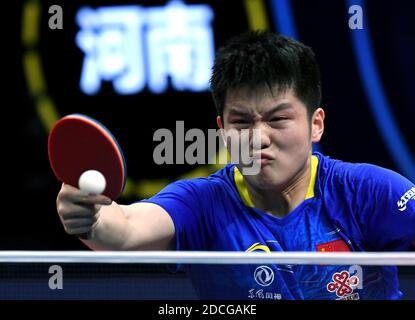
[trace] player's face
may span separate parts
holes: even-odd
[[[261,158],[255,161],[260,161],[261,169],[258,175],[246,176],[247,182],[261,188],[287,188],[306,171],[312,151],[312,142],[319,142],[324,129],[324,112],[320,107],[315,111],[310,121],[305,105],[295,95],[292,89],[280,93],[276,90],[272,93],[266,88],[261,90],[242,87],[228,90],[226,98],[223,119],[224,130],[235,129],[239,132],[243,129],[260,129],[260,150],[256,152],[260,154]]]

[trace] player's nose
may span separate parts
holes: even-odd
[[[270,131],[269,130],[265,124],[259,123],[253,128],[252,133],[251,143],[252,143],[254,149],[265,149],[271,145]]]

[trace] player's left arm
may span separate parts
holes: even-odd
[[[410,250],[415,242],[415,184],[396,172],[386,169],[374,166],[366,166],[363,170],[362,174],[358,179],[357,188],[357,192],[359,211],[359,218],[366,240],[372,249],[386,251],[403,251]]]

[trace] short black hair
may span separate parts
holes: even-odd
[[[296,96],[306,105],[309,118],[321,103],[321,84],[319,68],[312,49],[300,42],[285,36],[266,31],[249,31],[231,39],[221,48],[217,51],[211,79],[211,91],[218,114],[222,119],[227,90],[246,85],[252,88],[267,86],[271,91],[276,85],[279,91],[293,88]]]

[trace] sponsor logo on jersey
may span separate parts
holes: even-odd
[[[415,200],[415,187],[413,187],[407,191],[397,202],[398,210],[401,211],[405,211],[407,207],[407,203],[411,200]]]
[[[264,265],[256,268],[254,272],[254,278],[257,283],[261,286],[269,286],[274,280],[274,273],[272,269],[269,267]]]
[[[343,271],[334,273],[332,277],[332,281],[328,283],[326,287],[329,292],[334,292],[339,299],[344,300],[352,300],[359,299],[359,294],[352,291],[358,286],[359,282],[359,278],[356,276],[350,276],[350,273],[345,270]]]
[[[268,246],[266,245],[260,244],[260,242],[256,242],[247,249],[246,248],[246,252],[261,251],[267,252],[269,253],[271,252]]]

